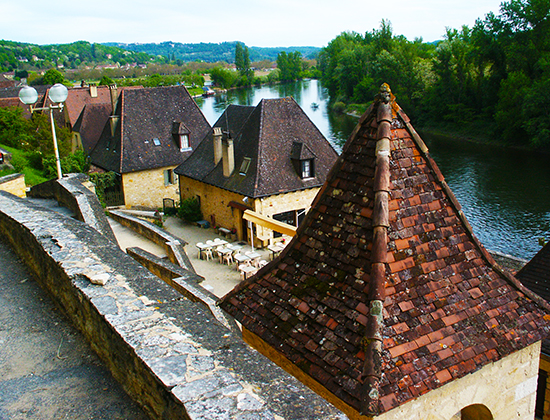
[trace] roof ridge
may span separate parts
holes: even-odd
[[[367,300],[368,306],[368,313],[363,341],[363,346],[365,357],[362,375],[363,379],[361,405],[361,414],[374,415],[379,414],[379,388],[381,376],[383,339],[381,331],[384,327],[383,316],[383,304],[385,297],[386,272],[389,219],[390,169],[390,145],[392,114],[391,92],[388,85],[381,85],[386,90],[377,98],[376,117],[378,125],[377,129],[375,153],[375,169],[373,190],[375,195],[374,199],[373,220],[373,242],[371,254],[371,269]]]
[[[255,164],[256,168],[255,172],[254,189],[255,193],[259,188],[258,184],[260,179],[259,175],[260,171],[260,162],[262,162],[263,146],[262,138],[263,136],[263,128],[264,118],[265,104],[267,104],[266,100],[264,97],[257,106],[260,106],[259,112],[260,114],[259,118],[258,137],[258,142],[257,159]]]

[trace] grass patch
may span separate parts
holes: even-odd
[[[28,157],[31,153],[23,151],[22,150],[0,144],[0,147],[12,154],[11,162],[14,166],[14,169],[5,169],[0,172],[0,176],[9,175],[15,173],[23,173],[25,176],[25,184],[28,186],[33,186],[49,180],[43,176],[43,171],[29,166],[24,163],[28,162]]]

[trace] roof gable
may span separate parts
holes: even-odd
[[[498,267],[473,234],[459,205],[421,139],[411,126],[408,118],[385,90],[361,119],[294,238],[277,259],[223,298],[221,306],[241,322],[244,328],[256,335],[338,398],[363,414],[374,415],[388,411],[450,381],[461,377],[545,337],[550,330],[544,302],[526,289],[512,276]]]
[[[255,108],[230,106],[214,125],[231,134],[234,143],[234,152],[235,170],[229,178],[223,176],[222,161],[214,166],[213,151],[213,138],[211,132],[203,141],[195,153],[175,171],[179,174],[251,197],[258,197],[321,186],[337,156],[336,152],[295,101],[291,97],[278,99],[263,99]],[[315,176],[304,180],[297,174],[292,162],[293,148],[296,142],[302,143],[304,153],[316,154]],[[245,176],[238,171],[245,159],[250,159],[250,166]]]
[[[100,167],[120,173],[126,173],[163,167],[179,165],[190,155],[190,151],[181,151],[180,146],[174,138],[173,131],[174,123],[181,123],[189,132],[189,148],[194,149],[211,128],[204,116],[185,88],[181,86],[164,87],[129,90],[123,90],[120,97],[115,114],[116,128],[114,135],[111,135],[110,121],[105,125],[99,142],[92,154],[92,163]]]
[[[82,143],[85,152],[88,154],[94,149],[102,133],[103,128],[108,121],[112,110],[111,103],[100,103],[96,104],[86,104],[79,117],[73,127],[73,131],[77,132],[81,135]]]

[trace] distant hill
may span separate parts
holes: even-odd
[[[76,68],[81,65],[93,66],[99,64],[109,64],[118,63],[122,65],[129,63],[146,64],[144,63],[159,62],[158,58],[153,57],[145,53],[130,51],[116,47],[82,41],[66,44],[40,45],[10,41],[0,40],[0,71],[9,71],[17,69],[48,69],[53,67]]]
[[[224,61],[229,63],[234,62],[235,42],[186,44],[171,42],[138,44],[110,43],[90,43],[86,41],[79,41],[68,44],[39,45],[5,40],[0,40],[0,72],[6,72],[16,70],[29,70],[57,68],[73,69],[83,66],[90,66],[114,64],[139,64],[156,63],[160,64],[177,61],[186,62],[197,61],[210,62]],[[314,58],[321,49],[317,47],[304,47],[279,47],[275,48],[257,47],[249,47],[250,61],[276,60],[278,53],[284,51],[288,53],[296,51],[300,52],[304,58]]]
[[[194,61],[215,62],[219,61],[234,62],[234,52],[237,41],[232,42],[183,44],[175,42],[149,43],[133,43],[129,44],[121,43],[104,43],[103,45],[122,48],[130,51],[146,53],[155,56],[161,56],[171,60],[181,60],[185,62]],[[278,53],[284,51],[288,53],[290,52],[299,51],[304,58],[314,58],[321,48],[305,46],[307,47],[248,47],[251,61],[260,61],[265,59],[276,60]]]

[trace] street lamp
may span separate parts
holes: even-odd
[[[50,104],[48,107],[34,108],[33,105],[38,101],[38,93],[33,87],[25,86],[19,91],[19,98],[23,104],[30,106],[31,113],[35,111],[50,110],[50,118],[56,163],[57,169],[58,179],[62,179],[62,173],[58,148],[53,113],[53,109],[57,109],[62,110],[64,105],[63,104],[67,98],[68,94],[68,90],[63,84],[57,83],[50,88],[48,94],[49,98],[55,105]]]

